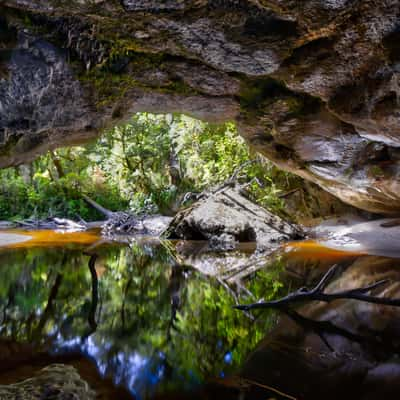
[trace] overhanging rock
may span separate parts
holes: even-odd
[[[0,6],[0,168],[24,163],[50,148],[80,143],[96,136],[105,128],[113,126],[139,111],[158,112],[181,112],[212,122],[235,120],[242,134],[252,146],[279,166],[317,184],[347,203],[368,211],[389,214],[400,214],[400,138],[399,95],[400,32],[399,27],[400,4],[398,0],[331,1],[321,0],[288,1],[218,0],[159,1],[73,0],[66,2],[55,0],[2,0]]]

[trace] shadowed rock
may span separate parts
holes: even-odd
[[[400,50],[398,44],[400,3],[396,0],[378,1],[329,1],[323,0],[255,2],[251,0],[129,1],[119,2],[112,0],[58,2],[54,0],[8,0],[2,2],[0,26],[0,167],[20,164],[51,148],[81,142],[98,135],[102,129],[116,124],[138,111],[159,112],[181,112],[212,122],[236,120],[242,134],[252,146],[279,166],[317,184],[349,204],[374,212],[397,215],[400,211],[400,128],[398,111]]]

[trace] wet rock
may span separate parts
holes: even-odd
[[[139,1],[135,0],[123,0],[122,3],[124,7],[127,11],[153,11],[157,12],[168,11],[185,10],[185,1],[181,0],[175,0],[163,1],[162,3],[158,1],[150,0]]]
[[[5,399],[12,400],[22,399],[27,400],[59,400],[68,399],[91,400],[96,398],[94,391],[92,391],[87,383],[81,379],[79,375],[73,367],[61,364],[53,364],[43,369],[33,377],[24,381],[8,385],[0,385],[0,397]]]
[[[10,233],[0,232],[0,247],[9,246],[10,246],[31,240],[31,237],[28,235],[23,235],[12,233]]]
[[[256,242],[260,251],[271,251],[277,248],[282,241],[303,237],[304,234],[300,228],[285,221],[261,207],[255,204],[238,192],[236,188],[226,187],[216,191],[206,194],[190,207],[178,213],[166,231],[165,236],[172,239],[176,238],[190,240],[208,240],[211,248],[221,250],[233,249],[236,242]]]
[[[141,217],[131,214],[123,212],[113,212],[107,220],[101,226],[103,235],[107,236],[120,235],[142,235],[159,236],[165,231],[172,219],[171,217],[160,216],[158,215]]]
[[[172,219],[171,217],[163,216],[159,215],[155,215],[153,216],[148,216],[142,220],[142,222],[147,234],[151,236],[160,236],[166,229],[170,223]]]
[[[105,127],[111,126],[139,111],[160,112],[183,112],[212,122],[236,120],[241,133],[253,147],[281,167],[315,183],[347,203],[368,211],[389,214],[400,214],[400,129],[398,108],[400,91],[399,4],[397,0],[378,1],[310,0],[300,2],[275,0],[266,2],[220,0],[116,1],[72,1],[66,4],[53,0],[7,0],[1,4],[0,35],[0,167],[24,163],[50,148],[81,142],[97,135]]]
[[[0,230],[3,229],[7,229],[15,227],[16,225],[15,223],[8,221],[0,221]]]
[[[329,248],[339,250],[344,250],[356,253],[385,256],[396,258],[400,258],[400,219],[387,218],[383,219],[378,219],[370,221],[349,221],[346,223],[331,225],[324,225],[316,228],[315,236],[320,243]]]
[[[218,251],[227,251],[232,250],[236,248],[236,242],[235,237],[231,234],[224,233],[220,235],[211,236],[209,240],[209,246],[211,250]]]

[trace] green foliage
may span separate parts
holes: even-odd
[[[168,172],[171,147],[169,136],[169,126],[166,117],[143,114],[132,118],[129,124],[115,128],[103,136],[98,142],[91,156],[92,161],[99,164],[107,179],[118,187],[124,197],[130,200],[131,207],[137,211],[155,211],[162,206],[162,198],[168,198],[168,190],[171,184]]]
[[[113,209],[125,208],[127,204],[121,197],[116,188],[101,180],[93,172],[88,169],[88,161],[85,154],[87,150],[80,148],[61,150],[55,155],[62,164],[64,176],[59,177],[49,155],[40,158],[31,165],[24,168],[0,170],[0,219],[17,219],[33,217],[42,217],[55,216],[75,219],[79,216],[88,220],[100,219],[104,217],[91,207],[82,199],[81,192],[84,191],[94,199],[108,208]],[[89,172],[93,173],[89,178]]]
[[[280,214],[284,214],[284,203],[279,197],[280,190],[290,185],[289,179],[291,179],[289,174],[279,170],[263,157],[252,152],[245,142],[243,138],[238,135],[235,125],[231,123],[215,126],[184,118],[181,123],[181,131],[177,137],[177,147],[183,162],[183,167],[186,176],[191,182],[192,190],[201,191],[211,185],[216,185],[230,178],[233,174],[238,172],[237,177],[240,183],[246,185],[250,195],[255,202]],[[189,125],[195,123],[195,128]]]
[[[245,164],[239,175],[241,183],[248,183],[250,195],[263,206],[272,208],[277,212],[283,212],[283,202],[278,198],[279,190],[273,179],[286,186],[288,174],[280,172],[264,159],[252,153],[241,137],[237,133],[235,125],[231,123],[216,125],[209,124],[184,116],[139,114],[126,125],[115,128],[102,137],[95,148],[96,160],[106,175],[108,181],[114,182],[126,198],[130,199],[130,207],[137,212],[158,212],[166,214],[176,213],[185,192],[199,192],[213,185],[217,185],[232,176],[237,169]]]
[[[105,207],[112,210],[130,209],[136,213],[158,213],[173,215],[179,208],[186,192],[200,192],[211,186],[220,184],[236,173],[240,183],[245,184],[253,200],[277,213],[283,213],[283,203],[279,197],[280,189],[288,186],[288,174],[279,171],[263,158],[252,153],[238,133],[234,124],[212,125],[184,116],[137,114],[127,124],[118,126],[104,134],[96,143],[82,147],[57,150],[39,158],[32,164],[18,168],[0,171],[0,219],[54,216],[74,218],[78,215],[87,220],[103,218],[82,200],[81,193],[85,193]]]

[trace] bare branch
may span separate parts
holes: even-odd
[[[335,274],[338,269],[338,265],[334,265],[322,278],[313,289],[302,288],[280,299],[266,302],[259,302],[251,304],[234,306],[240,310],[247,311],[255,309],[271,308],[280,309],[284,308],[291,304],[309,301],[320,301],[329,303],[329,302],[341,299],[351,299],[376,304],[395,306],[400,306],[400,299],[393,299],[380,297],[366,294],[372,290],[382,286],[388,283],[388,280],[382,280],[364,287],[341,291],[333,293],[325,293],[324,290]]]

